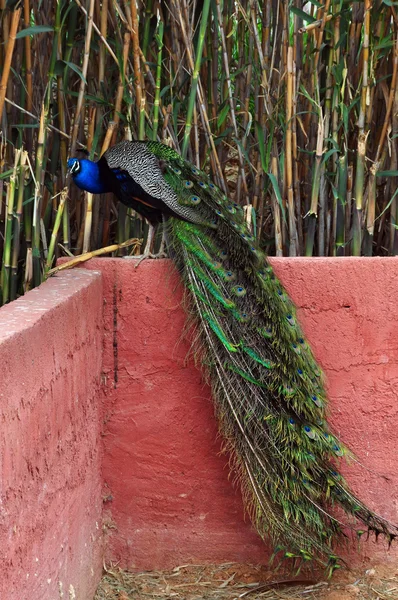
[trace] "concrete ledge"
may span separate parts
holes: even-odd
[[[52,279],[25,296],[0,310],[0,355],[1,373],[0,396],[0,465],[1,481],[0,504],[0,598],[10,600],[55,600],[59,598],[88,599],[92,597],[102,569],[100,407],[98,402],[102,356],[102,287],[100,274],[77,270]]]

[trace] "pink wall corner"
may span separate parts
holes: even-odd
[[[244,518],[241,498],[228,476],[227,457],[221,455],[209,390],[190,360],[186,361],[188,347],[182,336],[185,318],[181,305],[181,287],[169,261],[145,261],[136,269],[133,261],[118,259],[99,259],[86,264],[86,268],[102,270],[106,303],[104,313],[104,372],[106,376],[104,408],[105,422],[103,476],[107,487],[106,522],[110,525],[106,558],[128,568],[165,568],[188,562],[231,561],[261,563],[267,562],[270,553]],[[337,431],[356,453],[364,468],[354,464],[346,469],[348,478],[361,497],[378,511],[398,523],[398,473],[396,469],[398,417],[397,387],[398,379],[398,342],[396,332],[396,300],[398,296],[398,259],[272,259],[275,270],[298,306],[298,315],[317,357],[327,376],[331,419]],[[384,544],[363,543],[361,559],[396,560],[398,556],[396,549],[387,553]],[[347,555],[350,565],[358,561],[356,553],[352,551]]]
[[[100,274],[77,270],[53,278],[26,296],[0,309],[0,359],[1,369],[0,394],[0,465],[1,481],[0,504],[0,598],[6,600],[55,600],[59,598],[91,599],[100,576],[102,567],[101,492],[100,463],[101,459],[99,390],[101,381],[102,343],[102,286]]]

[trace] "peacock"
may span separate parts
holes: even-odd
[[[327,401],[322,374],[298,324],[294,306],[246,224],[243,207],[229,199],[204,172],[185,160],[171,148],[159,142],[124,141],[111,148],[95,163],[87,159],[69,158],[68,168],[74,182],[79,188],[94,193],[113,192],[121,202],[134,209],[150,222],[150,231],[144,256],[150,255],[154,227],[163,220],[168,252],[180,273],[185,287],[187,310],[193,317],[199,363],[211,382],[216,412],[225,447],[230,452],[232,468],[240,481],[246,508],[259,535],[274,544],[274,555],[293,559],[295,565],[320,563],[331,573],[344,563],[335,549],[350,529],[359,536],[366,530],[377,537],[382,533],[390,544],[398,534],[398,527],[373,512],[353,494],[338,468],[339,460],[351,454],[328,427],[326,411]],[[336,506],[349,516],[347,524],[336,517]]]

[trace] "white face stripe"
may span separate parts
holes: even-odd
[[[80,162],[79,160],[75,160],[72,165],[70,169],[71,174],[76,173],[80,170]]]

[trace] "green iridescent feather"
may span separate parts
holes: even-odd
[[[297,321],[295,308],[245,224],[243,211],[219,191],[205,174],[186,162],[174,151],[160,144],[148,143],[149,150],[167,163],[163,167],[164,178],[185,204],[191,194],[200,198],[197,209],[204,221],[213,224],[207,227],[174,219],[168,220],[167,233],[171,253],[190,292],[187,300],[190,312],[194,311],[200,324],[203,362],[209,372],[221,431],[232,454],[234,467],[240,476],[247,508],[261,537],[272,539],[282,555],[306,562],[315,559],[332,571],[340,564],[335,550],[347,527],[355,528],[358,521],[377,534],[384,533],[389,541],[398,533],[397,528],[371,511],[355,497],[338,471],[338,462],[348,451],[329,430],[325,420],[326,397],[322,375]],[[353,518],[343,525],[334,515],[334,504],[341,507]],[[234,273],[233,282],[226,281],[225,272]],[[246,290],[242,296],[236,295],[236,285]]]

